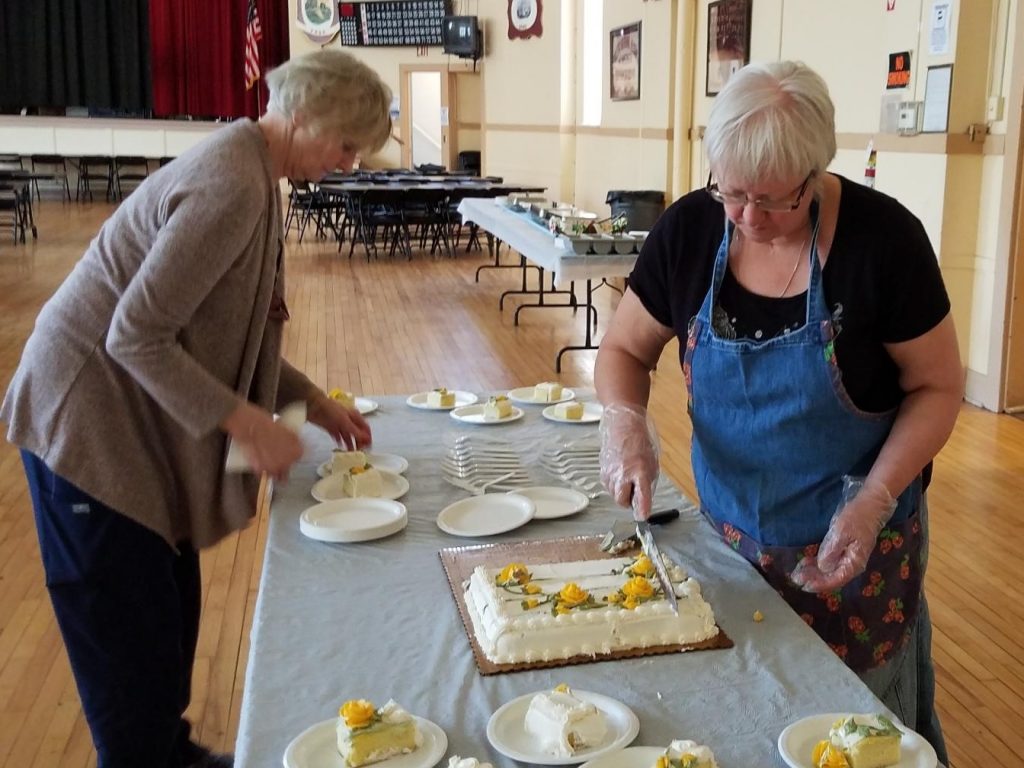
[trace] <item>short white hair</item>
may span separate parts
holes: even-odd
[[[713,102],[704,139],[710,166],[716,175],[728,175],[730,182],[744,186],[768,179],[777,180],[798,178],[813,173],[820,177],[836,154],[834,107],[825,81],[802,62],[780,61],[747,65],[735,73]]]
[[[266,81],[269,92],[268,111],[276,111],[291,119],[299,112],[316,133],[332,132],[364,153],[376,152],[385,145],[391,133],[390,103],[391,91],[374,70],[348,52],[332,49],[321,50],[291,59],[267,74]]]

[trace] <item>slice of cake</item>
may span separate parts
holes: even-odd
[[[547,564],[512,563],[503,568],[477,566],[471,575],[464,596],[475,639],[484,655],[497,664],[540,662],[665,645],[689,645],[712,639],[719,633],[711,606],[703,599],[699,584],[669,558],[664,559],[678,602],[678,615],[673,613],[653,573],[653,565],[643,555]]]
[[[543,382],[535,385],[533,399],[538,402],[553,402],[557,401],[562,397],[563,391],[562,385],[556,382]]]
[[[572,401],[561,403],[554,405],[554,413],[557,418],[572,420],[581,420],[584,414],[584,406],[581,402]]]
[[[449,758],[448,768],[493,768],[492,764],[488,762],[483,762],[471,757],[463,758],[457,755]]]
[[[660,756],[652,768],[717,768],[717,764],[711,749],[691,740],[673,740],[665,751],[664,755]]]
[[[360,467],[364,466],[368,463],[364,452],[360,451],[348,451],[341,449],[333,449],[330,467],[330,473],[344,473],[354,467]]]
[[[497,420],[506,418],[512,414],[512,406],[511,402],[507,396],[495,396],[489,398],[483,409],[483,418],[486,420]]]
[[[383,481],[380,471],[368,464],[352,467],[342,475],[342,490],[345,495],[352,498],[365,497],[381,497],[383,493]]]
[[[339,388],[334,388],[329,391],[328,395],[330,398],[339,402],[347,408],[352,409],[356,408],[355,401],[355,396],[353,393],[342,390]]]
[[[443,388],[437,388],[427,393],[427,405],[434,408],[450,408],[455,406],[455,394],[447,389]]]
[[[830,730],[829,739],[818,744],[812,756],[815,767],[824,766],[831,768],[837,761],[834,756],[835,751],[841,752],[850,768],[883,768],[897,764],[900,760],[902,731],[885,716],[876,714],[849,715],[836,721]]]
[[[370,701],[361,699],[346,701],[339,710],[339,718],[337,726],[337,747],[347,766],[353,768],[381,761],[396,755],[412,752],[422,744],[422,736],[414,718],[392,700],[377,710]]]
[[[583,750],[600,746],[607,732],[605,717],[596,706],[577,697],[567,685],[561,684],[551,692],[539,693],[531,700],[524,722],[525,732],[533,737],[537,746],[546,753],[558,757],[569,757]]]

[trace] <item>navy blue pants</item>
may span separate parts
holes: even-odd
[[[199,555],[187,543],[179,545],[177,553],[157,534],[100,503],[48,469],[39,458],[23,450],[22,455],[33,503],[47,586],[71,664],[84,711],[98,755],[98,768],[183,768],[203,754],[189,739],[190,725],[182,716],[188,705],[201,606]]]

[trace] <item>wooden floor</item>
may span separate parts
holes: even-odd
[[[308,241],[288,248],[288,303],[293,316],[287,327],[287,356],[322,386],[337,386],[367,395],[408,393],[443,384],[478,391],[530,384],[552,377],[555,350],[582,337],[583,321],[566,310],[525,310],[520,328],[513,327],[510,308],[499,314],[497,295],[518,285],[518,270],[485,271],[475,285],[474,268],[485,262],[479,253],[441,261],[419,254],[411,263],[339,258],[331,244]],[[952,439],[938,459],[930,498],[933,534],[928,589],[934,624],[939,706],[954,767],[961,768],[1019,767],[1024,755],[1024,603],[1018,570],[1024,550],[1024,422],[965,406]],[[29,501],[16,450],[0,445],[0,768],[77,768],[96,765],[89,736],[43,583]],[[230,749],[236,732],[248,647],[248,632],[262,564],[266,519],[263,511],[253,526],[203,553],[204,605],[191,714],[202,742],[219,749]],[[6,387],[39,308],[71,268],[112,207],[44,202],[38,214],[40,241],[14,247],[0,232],[0,387]],[[676,348],[667,349],[655,377],[653,406],[665,448],[665,468],[687,495],[695,495],[689,464],[689,436]],[[568,354],[561,380],[570,385],[592,384],[593,352]],[[608,316],[614,293],[600,290],[602,319]],[[751,765],[768,762],[752,755]]]

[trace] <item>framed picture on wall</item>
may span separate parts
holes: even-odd
[[[749,62],[752,0],[718,0],[708,5],[708,31],[706,96],[714,96],[725,86],[732,74]]]
[[[641,49],[641,23],[640,21],[611,30],[609,50],[610,68],[610,97],[612,101],[635,100],[640,99]]]

